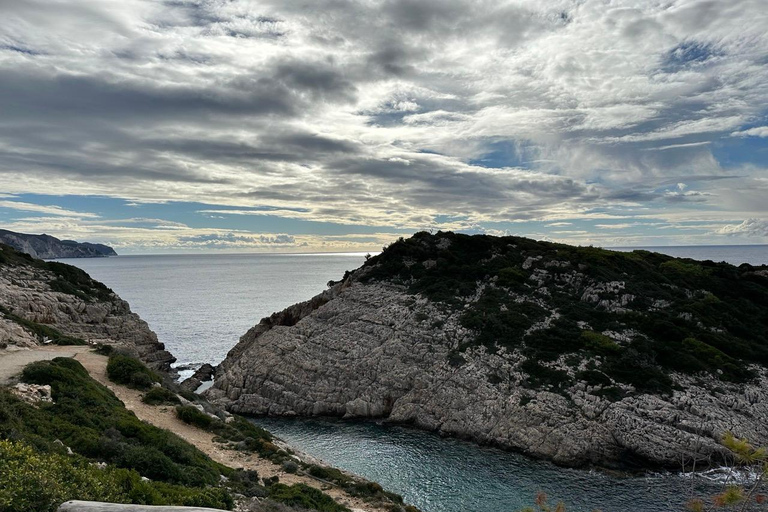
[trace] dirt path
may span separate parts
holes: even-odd
[[[5,385],[13,383],[14,378],[22,371],[25,366],[35,361],[48,360],[58,357],[72,357],[78,354],[86,352],[92,349],[90,346],[66,346],[48,345],[33,349],[28,349],[11,351],[7,350],[0,351],[0,385]]]
[[[88,370],[92,378],[109,388],[125,404],[126,408],[134,412],[138,418],[158,427],[169,430],[194,445],[214,460],[229,467],[256,470],[261,477],[278,476],[281,483],[289,484],[302,483],[322,490],[334,498],[338,502],[354,510],[369,512],[377,512],[386,510],[385,508],[375,507],[357,498],[352,497],[337,487],[325,488],[322,483],[309,477],[284,472],[280,466],[258,456],[233,450],[224,449],[220,444],[213,442],[214,435],[183,422],[177,418],[173,407],[165,406],[151,406],[141,402],[141,392],[118,385],[108,380],[106,373],[107,358],[92,352],[81,351],[74,354],[75,358]]]

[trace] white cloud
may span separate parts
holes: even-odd
[[[768,219],[750,218],[737,225],[730,224],[723,227],[718,230],[718,233],[731,236],[740,236],[758,238],[768,238]]]
[[[15,210],[33,212],[62,217],[85,218],[96,218],[99,216],[92,213],[72,211],[58,206],[50,206],[18,201],[0,200],[0,208],[5,208]]]
[[[768,138],[768,126],[762,126],[740,131],[734,132],[730,135],[741,137],[757,137]]]

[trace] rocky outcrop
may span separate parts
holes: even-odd
[[[0,230],[0,243],[8,245],[21,252],[27,253],[35,258],[46,259],[71,258],[84,258],[115,256],[118,254],[110,247],[102,244],[84,243],[68,240],[61,240],[52,236],[44,234],[39,235],[18,233],[6,230]]]
[[[207,393],[209,399],[238,413],[261,415],[378,418],[513,449],[567,466],[599,465],[604,467],[655,466],[679,468],[682,460],[720,460],[726,453],[719,440],[728,431],[762,445],[768,443],[768,374],[763,366],[753,366],[754,378],[740,383],[720,380],[716,373],[667,371],[672,386],[669,392],[647,392],[602,374],[607,382],[597,383],[583,375],[600,372],[609,357],[586,349],[567,352],[550,361],[538,361],[539,367],[562,376],[562,385],[536,380],[528,364],[533,357],[526,346],[477,344],[477,331],[467,328],[466,314],[494,281],[478,282],[478,291],[461,304],[449,306],[412,292],[410,286],[384,279],[371,280],[369,274],[381,270],[373,265],[364,267],[315,298],[267,318],[249,331],[218,367],[215,384]],[[595,283],[566,264],[560,279],[578,284],[574,298],[617,315],[626,314],[634,303],[623,286],[615,282]],[[552,293],[542,276],[551,263],[523,258],[530,270],[529,282],[540,304]],[[640,335],[618,327],[616,332],[604,330],[611,351],[619,351]],[[550,327],[561,314],[555,309],[525,331],[524,338]],[[407,260],[409,266],[422,264]]]
[[[194,392],[201,386],[203,382],[207,382],[213,379],[215,372],[215,367],[206,362],[196,370],[193,375],[181,382],[178,387],[185,391]]]
[[[33,345],[48,342],[45,335],[35,331],[34,326],[50,327],[69,337],[82,340],[88,343],[102,343],[124,347],[135,354],[153,368],[167,372],[175,359],[158,340],[156,335],[140,317],[131,311],[128,303],[100,283],[95,282],[79,269],[58,263],[48,263],[20,258],[8,247],[1,252],[6,262],[0,266],[0,348],[27,348]],[[23,320],[33,323],[24,325]],[[90,288],[83,283],[95,286]],[[90,296],[86,293],[95,290]]]

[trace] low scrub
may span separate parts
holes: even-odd
[[[141,475],[136,471],[118,468],[114,466],[98,467],[82,457],[53,453],[38,452],[25,443],[0,440],[0,512],[53,512],[63,502],[74,499],[92,501],[154,505],[181,505],[231,509],[233,505],[233,499],[226,490],[214,488],[190,488],[142,480]]]
[[[230,469],[214,462],[199,450],[174,434],[141,421],[110,391],[92,379],[78,361],[67,358],[57,358],[51,361],[36,362],[26,367],[21,376],[25,382],[52,386],[53,404],[42,404],[36,408],[22,402],[8,392],[0,391],[0,438],[22,440],[43,451],[56,451],[55,440],[60,440],[76,453],[89,458],[104,461],[126,469],[132,469],[153,480],[196,487],[218,484],[222,473],[230,473]]]
[[[568,364],[573,370],[585,359],[600,357],[604,364],[603,370],[613,381],[634,386],[636,392],[666,394],[672,390],[670,371],[691,374],[705,372],[724,381],[747,382],[755,376],[750,364],[768,365],[768,266],[757,267],[678,258],[646,251],[620,252],[591,247],[577,247],[516,237],[421,232],[408,239],[402,238],[365,262],[366,272],[359,277],[362,282],[381,281],[403,285],[411,294],[419,294],[437,303],[446,312],[458,315],[462,325],[476,335],[458,348],[460,352],[474,346],[483,346],[492,352],[502,347],[510,351],[518,349],[535,361],[555,361],[564,355],[573,356]],[[534,367],[527,385],[566,385],[566,377]],[[630,333],[621,344],[600,333],[609,331]],[[451,352],[449,362],[453,367],[463,364],[457,354]],[[541,322],[551,315],[555,318],[541,327]]]
[[[313,465],[309,465],[304,468],[308,474],[316,478],[336,484],[350,494],[350,495],[367,499],[375,499],[387,501],[397,504],[403,504],[403,498],[398,494],[387,492],[377,483],[353,478],[335,468]]]
[[[178,418],[186,423],[190,424],[202,429],[209,430],[214,420],[212,417],[193,406],[176,406],[176,414]]]
[[[155,383],[161,381],[160,376],[145,366],[142,362],[135,358],[120,354],[115,354],[109,357],[107,368],[107,374],[110,380],[116,383],[125,385],[132,388],[140,390],[149,390]]]
[[[316,510],[320,512],[351,512],[348,508],[339,504],[326,494],[318,490],[303,484],[296,484],[289,486],[283,484],[277,483],[268,487],[269,498],[275,501],[294,507],[302,507],[308,509]]]
[[[142,402],[151,405],[173,405],[180,404],[181,402],[178,396],[168,389],[161,387],[154,387],[142,396]]]

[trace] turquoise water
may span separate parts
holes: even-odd
[[[712,494],[718,487],[700,478],[693,479],[678,475],[651,475],[642,477],[622,478],[598,472],[560,468],[545,462],[532,460],[521,455],[397,426],[388,426],[371,422],[350,422],[337,420],[257,418],[252,420],[299,449],[336,466],[379,482],[387,489],[398,493],[425,512],[514,512],[532,504],[539,490],[547,494],[551,503],[563,500],[570,512],[600,510],[604,512],[660,512],[683,511],[685,502],[692,493]]]

